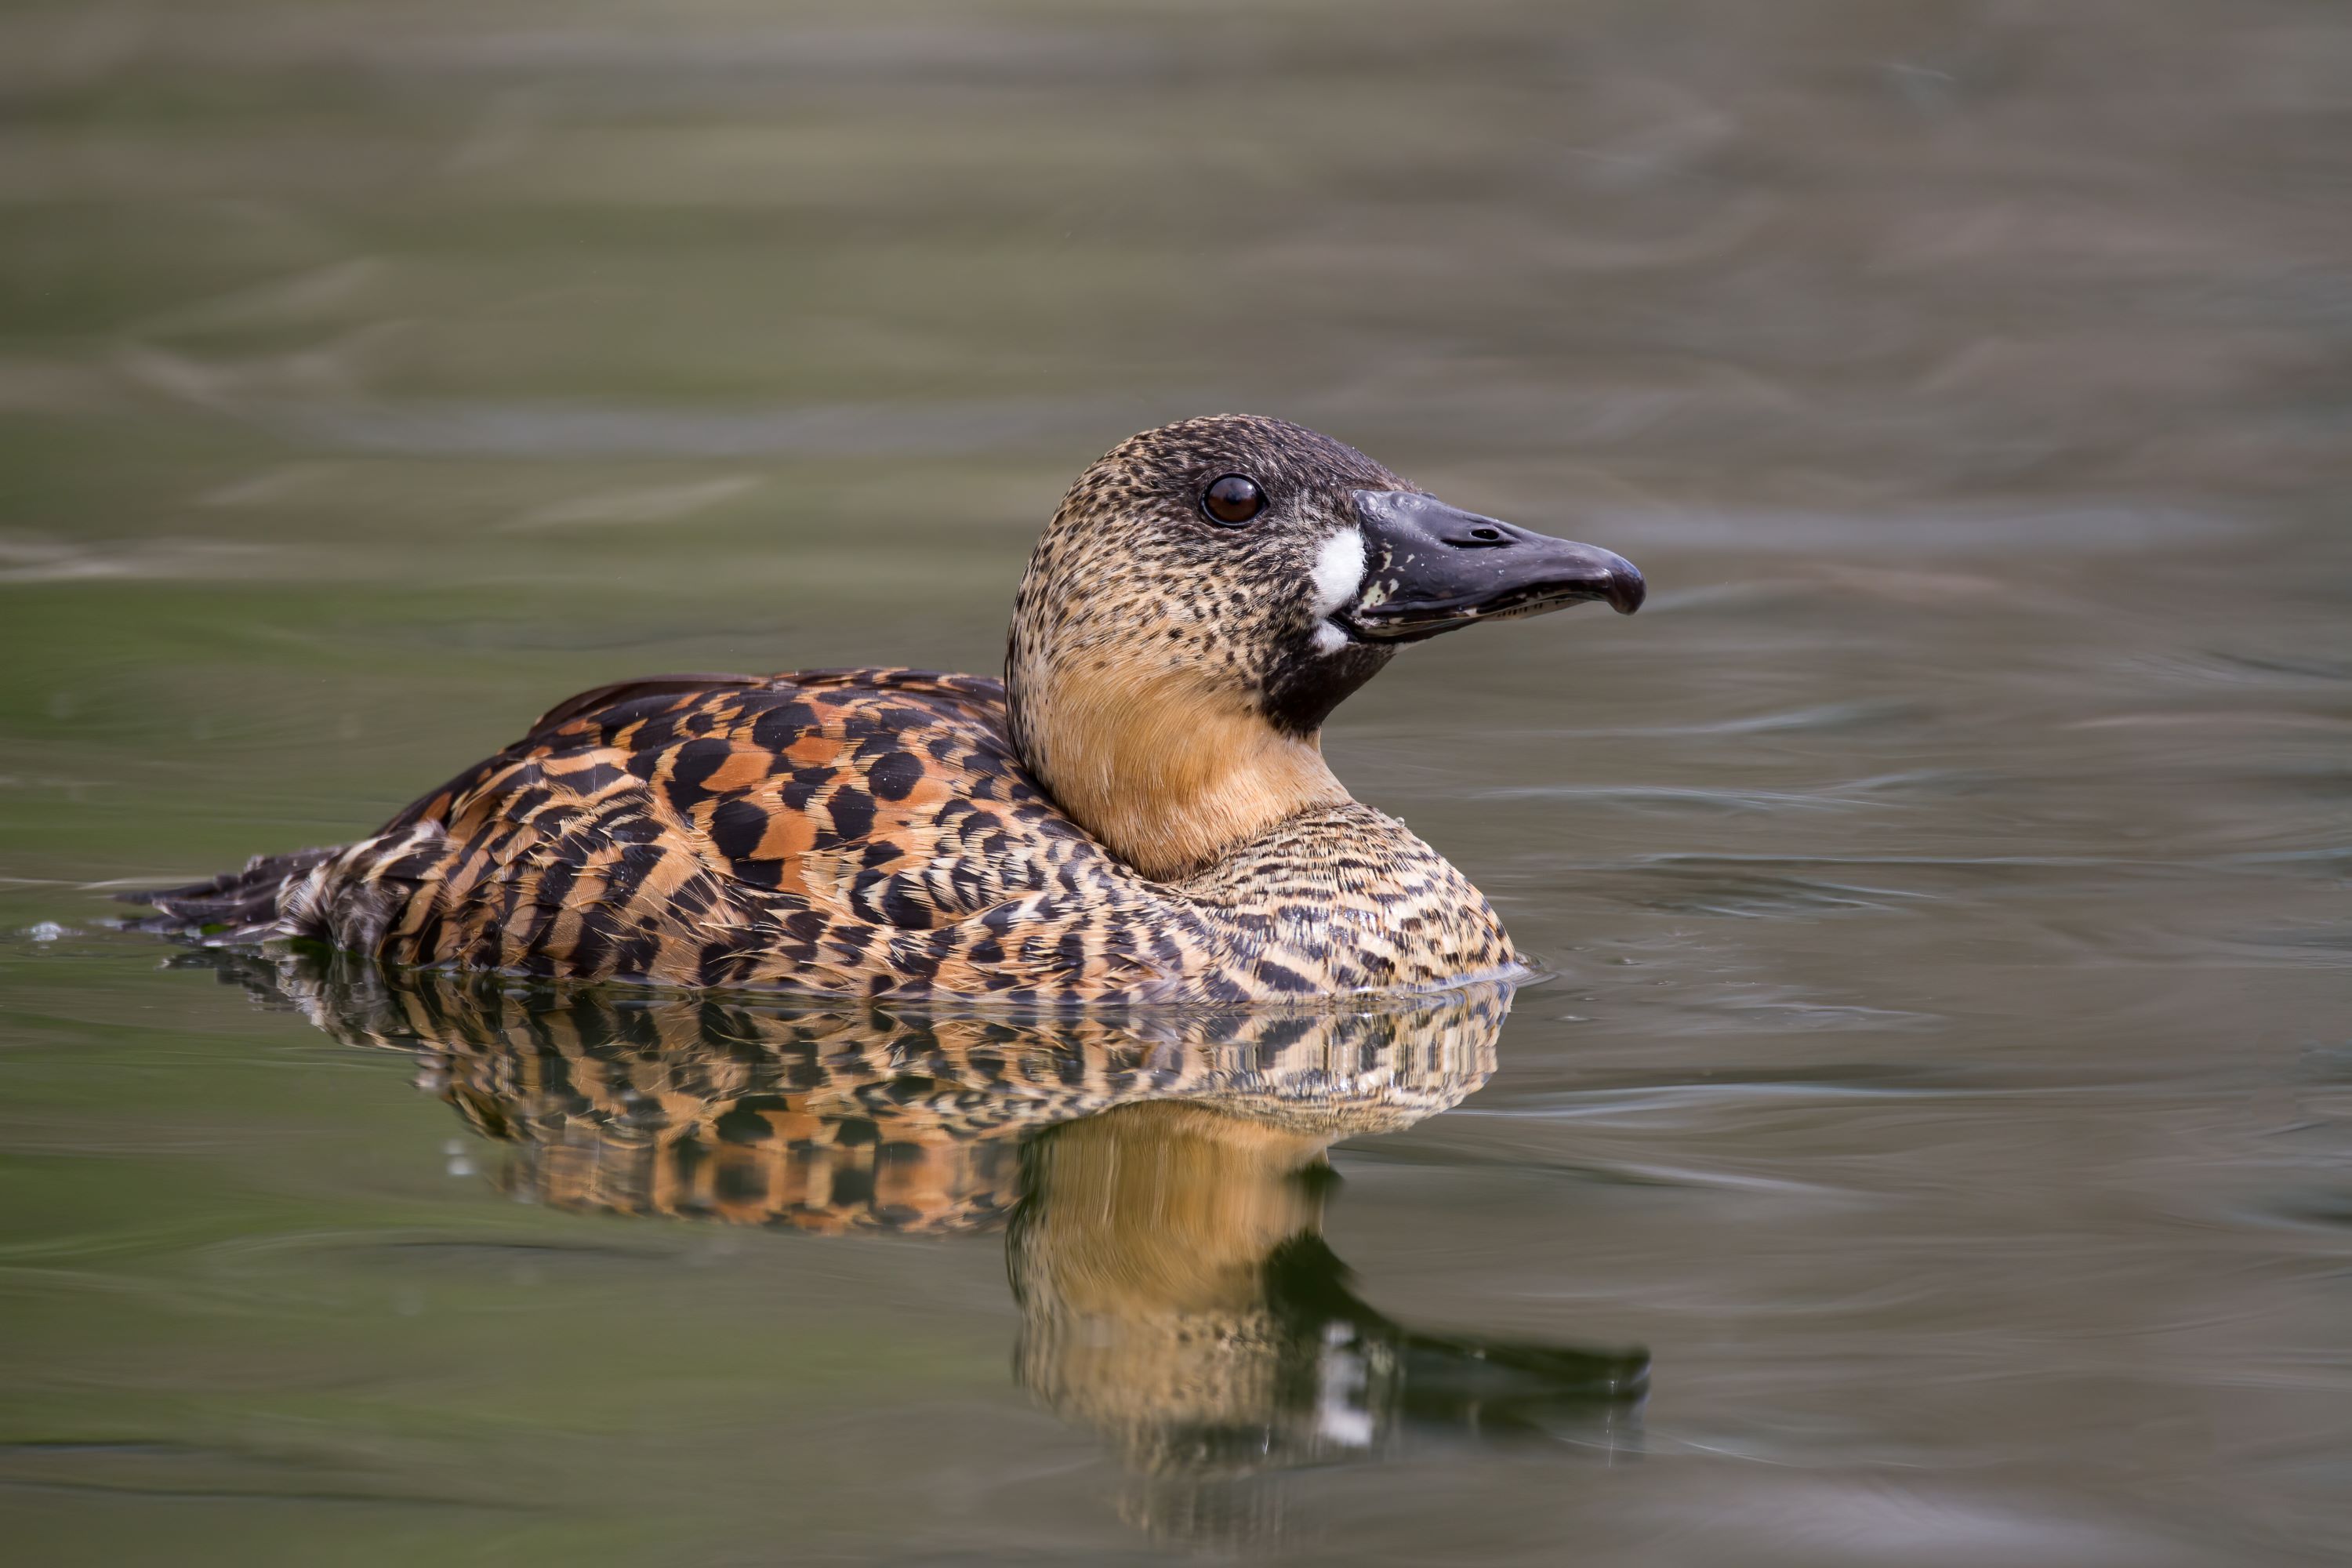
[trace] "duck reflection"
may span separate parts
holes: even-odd
[[[946,1017],[837,1004],[550,989],[480,976],[388,973],[343,958],[246,961],[205,953],[257,993],[294,1005],[345,1043],[413,1052],[422,1085],[508,1151],[499,1183],[555,1206],[842,1232],[1006,1230],[1009,1275],[1023,1314],[1015,1375],[1051,1409],[1105,1437],[1130,1474],[1129,1515],[1159,1535],[1235,1544],[1272,1531],[1279,1498],[1261,1483],[1286,1469],[1392,1452],[1415,1442],[1536,1436],[1613,1447],[1624,1443],[1647,1373],[1645,1354],[1413,1331],[1360,1299],[1322,1235],[1334,1141],[1401,1129],[1458,1103],[1488,1079],[1511,993],[1500,984],[1400,1005],[1308,1015],[1165,1014],[1025,1020]]]

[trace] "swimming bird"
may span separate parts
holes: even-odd
[[[388,962],[532,976],[983,1001],[1017,1006],[1171,1002],[1244,1004],[1448,987],[1520,972],[1503,923],[1469,879],[1397,820],[1354,800],[1325,763],[1318,736],[1328,715],[1410,643],[1476,624],[1600,601],[1630,615],[1645,594],[1642,574],[1618,555],[1449,507],[1339,440],[1275,418],[1218,415],[1133,436],[1077,478],[1034,549],[1015,598],[1003,679],[893,668],[652,677],[598,688],[557,705],[506,750],[466,770],[355,844],[268,857],[202,884],[130,896],[214,942],[316,942]]]

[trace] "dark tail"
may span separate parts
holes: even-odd
[[[152,906],[159,913],[131,921],[134,929],[228,936],[269,926],[278,918],[279,895],[283,889],[341,851],[339,847],[321,847],[254,858],[240,870],[226,873],[205,881],[170,889],[128,891],[115,895],[121,900]]]

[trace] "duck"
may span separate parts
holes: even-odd
[[[123,895],[155,910],[142,923],[219,945],[318,944],[392,964],[550,979],[967,1001],[994,1006],[1311,1004],[1339,997],[1444,989],[1526,973],[1493,905],[1459,870],[1395,818],[1355,800],[1324,760],[1319,732],[1332,711],[1411,644],[1473,626],[1600,602],[1631,615],[1646,595],[1642,573],[1618,554],[1451,507],[1337,439],[1275,417],[1225,414],[1179,421],[1129,437],[1078,475],[1035,545],[1015,595],[1003,679],[893,668],[657,676],[602,686],[556,704],[510,746],[461,772],[356,843],[257,857],[241,869],[191,885]]]

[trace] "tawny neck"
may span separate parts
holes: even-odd
[[[1212,864],[1239,845],[1293,815],[1351,798],[1321,757],[1318,738],[1284,736],[1243,698],[1207,690],[1193,671],[1139,669],[1132,665],[1055,669],[1051,679],[1015,692],[1016,727],[1027,761],[1066,813],[1135,868],[1158,880],[1175,880]]]

